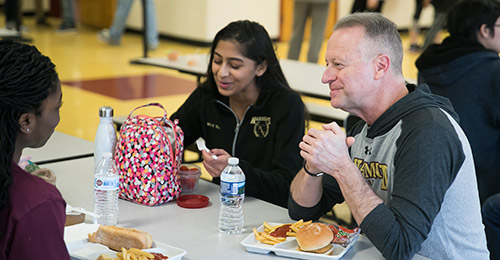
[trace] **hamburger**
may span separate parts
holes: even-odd
[[[312,223],[300,227],[296,233],[296,239],[298,243],[300,251],[315,253],[320,253],[320,254],[328,252],[333,246],[331,242],[334,238],[332,230],[326,225],[321,223]]]
[[[136,229],[113,226],[100,225],[97,231],[93,233],[88,235],[89,242],[98,243],[102,244],[109,247],[111,249],[118,251],[120,251],[122,247],[126,249],[134,248],[143,249],[151,248],[153,243],[152,236],[148,233]]]

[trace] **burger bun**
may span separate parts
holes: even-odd
[[[324,253],[328,251],[333,247],[332,242],[334,236],[332,231],[327,225],[320,223],[312,223],[303,226],[299,228],[296,234],[296,239],[299,246],[299,250],[308,252],[319,253]]]

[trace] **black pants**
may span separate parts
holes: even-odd
[[[366,7],[366,0],[355,0],[352,7],[351,12],[351,13],[368,11],[377,12],[381,12],[382,6],[384,2],[385,1],[380,0],[377,8],[373,10],[367,10]]]
[[[19,1],[17,0],[6,0],[5,3],[5,8],[6,22],[14,23],[16,27],[16,28],[19,32],[20,23],[19,10]]]
[[[420,17],[422,9],[423,9],[423,5],[422,0],[416,0],[415,3],[416,3],[416,7],[415,12],[413,18],[413,19],[418,21]]]

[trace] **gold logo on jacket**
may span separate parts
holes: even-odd
[[[214,129],[220,130],[221,128],[218,124],[209,122],[206,122],[207,127],[216,128]]]
[[[255,137],[260,138],[266,138],[269,133],[269,129],[271,122],[271,118],[262,116],[263,117],[252,117],[252,118],[250,123],[254,125],[254,129],[253,130]]]
[[[371,186],[373,185],[373,180],[379,179],[382,180],[380,184],[380,189],[386,191],[388,190],[388,166],[385,164],[377,162],[367,162],[362,159],[358,158],[354,158],[353,161],[356,166],[357,166],[361,173]]]

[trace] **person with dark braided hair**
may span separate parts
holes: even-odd
[[[57,188],[43,179],[22,170],[18,165],[23,149],[27,147],[36,148],[43,146],[52,134],[60,119],[59,112],[61,105],[62,94],[60,82],[54,65],[49,58],[41,54],[35,47],[11,41],[1,40],[0,45],[0,152],[0,259],[70,259],[63,237],[65,220],[65,210],[66,204]]]

